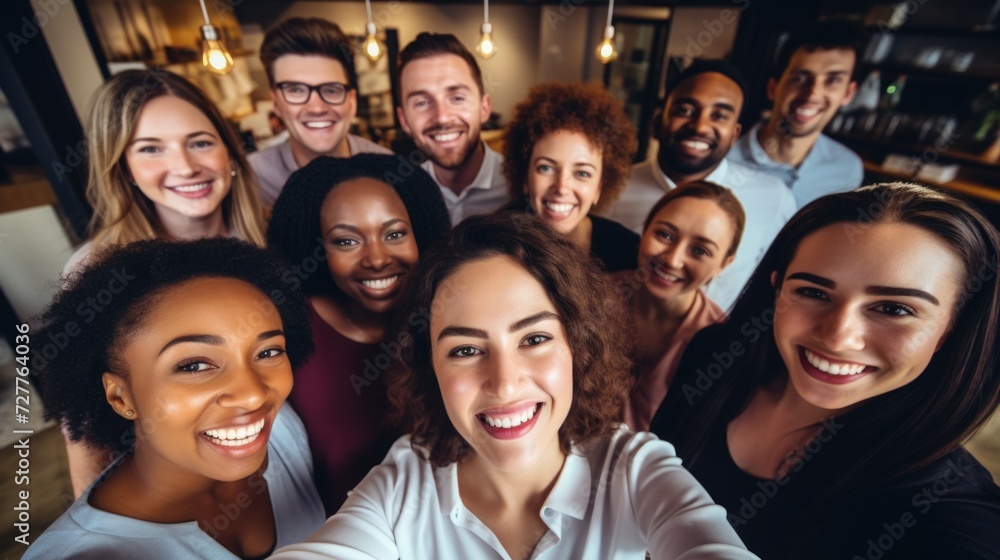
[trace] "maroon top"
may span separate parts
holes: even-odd
[[[294,372],[294,384],[289,401],[303,421],[314,461],[314,479],[328,515],[336,512],[347,498],[347,494],[366,476],[370,469],[380,463],[399,434],[385,426],[384,420],[389,407],[383,373],[392,362],[391,347],[387,344],[366,344],[350,340],[327,324],[316,312],[310,303],[309,310],[315,353],[309,360]]]

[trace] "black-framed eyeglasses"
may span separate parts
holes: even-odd
[[[287,81],[274,84],[276,88],[280,90],[285,101],[291,104],[303,104],[307,103],[311,95],[312,91],[316,91],[324,102],[333,105],[339,105],[345,102],[349,88],[345,83],[333,82],[316,85],[311,85],[299,82],[293,82]]]

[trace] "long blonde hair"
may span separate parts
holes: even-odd
[[[236,171],[230,191],[221,204],[224,222],[232,234],[260,246],[265,246],[265,219],[256,184],[236,135],[212,101],[198,88],[180,76],[156,68],[145,70],[129,70],[115,75],[96,92],[87,128],[88,162],[88,181],[86,196],[95,211],[88,228],[95,248],[105,245],[118,245],[140,240],[166,236],[152,203],[131,181],[124,155],[126,147],[133,136],[140,113],[147,102],[160,96],[173,95],[193,105],[209,118],[227,149]]]

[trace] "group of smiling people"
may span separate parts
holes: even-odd
[[[641,235],[589,212],[613,202],[629,173],[636,137],[618,102],[600,87],[571,84],[538,85],[516,110],[495,168],[509,185],[501,198],[484,185],[492,210],[465,217],[462,204],[481,205],[444,189],[462,170],[428,148],[431,166],[350,140],[342,157],[309,154],[300,140],[248,163],[232,130],[200,89],[170,73],[130,71],[112,77],[98,93],[88,126],[92,238],[67,265],[65,285],[40,319],[39,339],[80,320],[79,307],[115,279],[128,278],[121,292],[35,373],[47,409],[66,433],[78,500],[30,547],[24,558],[879,558],[1000,558],[1000,489],[962,445],[1000,406],[1000,279],[1000,233],[974,206],[940,190],[909,184],[880,184],[818,198],[803,207],[779,231],[728,314],[704,295],[704,287],[735,259],[748,217],[730,189],[700,180],[673,188],[648,209]],[[350,97],[339,88],[277,80],[267,67],[275,94],[288,103],[328,103]],[[447,149],[455,134],[444,127],[419,129],[412,113],[405,127],[416,139],[426,131]],[[323,136],[340,121],[326,117],[298,132]],[[277,188],[256,187],[266,162],[275,162],[263,184],[288,176]],[[442,55],[406,48],[406,64]],[[495,158],[484,145],[467,157]],[[442,103],[464,104],[459,90]]]

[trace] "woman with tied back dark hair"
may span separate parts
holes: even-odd
[[[647,549],[654,558],[751,558],[724,519],[725,514],[681,466],[670,445],[646,433],[634,434],[619,423],[629,384],[621,315],[616,302],[603,296],[611,289],[609,280],[590,263],[585,251],[532,215],[508,212],[467,218],[438,246],[422,257],[401,308],[398,366],[388,389],[398,423],[409,435],[399,439],[383,462],[352,492],[344,506],[309,541],[282,549],[273,558],[479,558],[645,558]]]
[[[892,183],[826,196],[802,208],[777,236],[726,323],[709,327],[692,339],[671,389],[652,424],[653,432],[674,442],[692,472],[729,512],[730,521],[754,552],[766,558],[1000,558],[1000,491],[986,470],[960,446],[997,410],[1000,397],[998,326],[1000,319],[1000,284],[996,273],[1000,251],[1000,234],[976,209],[946,193],[917,185]]]
[[[44,341],[61,332],[65,345],[32,360],[45,392],[46,416],[62,425],[73,441],[117,452],[114,462],[84,490],[79,499],[26,550],[27,559],[78,558],[259,558],[280,546],[303,539],[323,523],[324,511],[312,480],[312,466],[304,427],[290,407],[282,406],[292,386],[292,367],[301,364],[312,350],[307,317],[300,293],[283,281],[284,270],[275,254],[240,240],[214,238],[181,242],[146,240],[97,252],[84,268],[75,272],[42,316],[42,325],[33,336]],[[94,294],[112,292],[113,303],[94,308]]]
[[[388,324],[420,255],[450,229],[449,216],[439,188],[426,172],[397,156],[362,154],[349,158],[318,157],[292,175],[275,204],[268,234],[269,244],[284,254],[293,267],[286,280],[301,285],[308,298],[315,355],[295,370],[296,384],[289,399],[304,422],[314,458],[316,483],[329,515],[343,504],[348,492],[383,458],[399,434],[384,423],[389,407],[382,375],[391,362],[395,341],[386,337]]]

